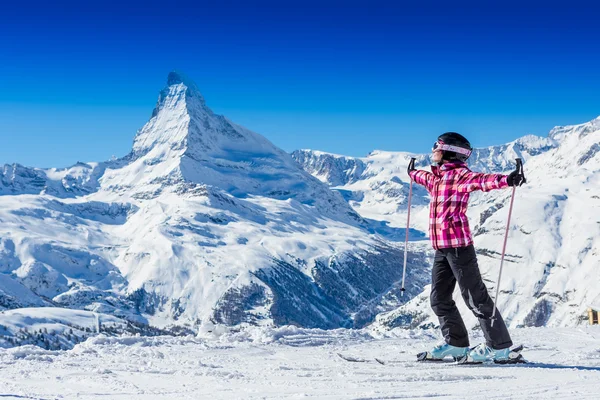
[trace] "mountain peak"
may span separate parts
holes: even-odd
[[[181,73],[171,72],[168,78],[168,86],[161,91],[158,102],[152,117],[136,135],[130,159],[131,163],[115,174],[115,178],[111,181],[105,177],[103,181],[104,187],[131,188],[137,193],[143,191],[146,199],[169,188],[176,190],[183,184],[207,185],[224,191],[235,197],[259,196],[284,200],[293,200],[322,210],[329,215],[338,215],[354,224],[361,221],[338,193],[332,192],[301,169],[289,155],[262,136],[236,124],[223,117],[212,112],[208,106],[199,103],[196,97],[200,96],[195,84]]]
[[[167,81],[167,88],[164,89],[171,95],[176,95],[183,90],[187,98],[193,98],[199,101],[201,105],[205,106],[205,101],[198,87],[193,80],[183,73],[177,70],[173,70],[168,74]]]
[[[169,72],[167,79],[167,85],[170,86],[182,84],[187,87],[190,91],[194,91],[198,94],[201,94],[197,86],[194,81],[181,72],[176,70]]]
[[[145,155],[151,150],[162,144],[172,149],[183,149],[186,145],[189,129],[189,121],[195,116],[202,120],[208,115],[212,115],[212,111],[209,110],[201,93],[194,81],[181,72],[172,70],[167,76],[167,86],[163,88],[159,94],[157,103],[152,113],[150,121],[138,132],[134,140],[133,151],[135,158]],[[163,155],[167,154],[162,150]]]
[[[550,138],[558,142],[562,142],[567,138],[571,136],[575,136],[580,138],[589,134],[600,130],[600,116],[599,116],[586,123],[576,125],[558,126],[552,129],[549,134]]]

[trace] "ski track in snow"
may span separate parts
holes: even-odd
[[[30,346],[0,350],[0,399],[290,399],[303,398],[326,399],[482,399],[597,399],[600,385],[600,327],[562,328],[528,328],[512,330],[515,344],[523,343],[529,364],[511,365],[458,366],[453,363],[420,363],[415,361],[415,354],[434,345],[439,338],[436,331],[411,331],[398,329],[374,338],[367,330],[355,331],[341,329],[329,331],[284,327],[274,329],[252,328],[245,332],[225,334],[215,338],[137,337],[110,338],[101,336],[92,338],[68,351],[49,351]],[[368,360],[370,362],[347,362],[338,357],[337,353]],[[381,365],[374,361],[375,356],[385,360],[387,365]],[[472,341],[473,345],[482,340],[477,333]]]

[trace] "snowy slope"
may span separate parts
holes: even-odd
[[[402,234],[396,239],[404,241],[404,229],[406,225],[406,204],[409,191],[409,181],[406,169],[411,157],[417,157],[416,166],[425,168],[429,164],[428,157],[424,155],[418,155],[402,152],[373,151],[366,158],[360,159],[335,155],[311,150],[299,150],[291,154],[305,170],[329,185],[336,191],[340,192],[353,208],[363,217],[377,221],[386,221],[391,227],[402,228]],[[427,192],[421,187],[413,186],[413,205],[420,206],[428,204]],[[422,238],[427,230],[427,226],[422,223],[418,223],[412,226],[421,232]],[[338,176],[349,176],[349,179],[337,179]],[[353,166],[358,164],[359,170]]]
[[[438,338],[430,331],[397,329],[382,336],[373,335],[366,331],[341,329],[325,331],[285,327],[276,329],[256,329],[209,339],[189,337],[109,337],[103,335],[89,339],[68,351],[51,351],[32,346],[0,350],[0,394],[3,398],[16,399],[29,398],[34,399],[75,398],[89,400],[113,398],[142,399],[281,399],[310,398],[327,400],[358,399],[420,399],[441,398],[453,400],[478,399],[571,399],[592,400],[598,398],[600,331],[597,326],[581,329],[559,328],[527,328],[514,330],[515,340],[525,345],[524,355],[531,363],[511,366],[492,365],[476,366],[458,366],[451,363],[418,363],[414,361],[416,352],[431,348]],[[337,353],[369,361],[355,363],[342,360]],[[386,366],[375,362],[374,357],[386,360]]]
[[[586,321],[586,308],[600,292],[596,284],[600,275],[596,266],[600,249],[600,230],[598,189],[600,182],[600,117],[585,124],[554,128],[546,139],[529,135],[505,145],[476,150],[469,160],[471,169],[486,172],[507,173],[514,168],[516,157],[523,158],[528,184],[517,190],[499,299],[500,308],[511,326],[568,326]],[[293,152],[294,157],[309,172],[342,193],[357,212],[367,218],[400,227],[406,224],[406,202],[408,179],[405,169],[411,156],[417,156],[417,168],[428,169],[428,155],[374,151],[362,160],[306,150]],[[509,190],[471,195],[469,216],[481,267],[488,288],[494,293],[499,270],[499,263],[511,194]],[[429,309],[427,288],[409,303],[390,313],[377,316],[380,327],[402,325],[437,324]],[[426,234],[428,221],[428,195],[421,187],[415,187],[410,227]],[[344,165],[361,165],[361,173],[347,180],[331,179],[332,176],[345,176],[355,170],[344,170]],[[470,326],[475,326],[477,322],[461,301],[457,300]],[[423,238],[412,236],[414,244],[424,242]]]
[[[83,309],[158,326],[184,325],[195,329],[203,323],[292,324],[311,327],[361,326],[372,321],[377,312],[386,311],[420,291],[426,280],[426,255],[414,248],[409,296],[398,300],[398,287],[402,272],[398,262],[404,248],[379,237],[371,223],[358,215],[339,194],[300,168],[293,158],[261,136],[211,112],[195,84],[183,74],[171,73],[148,122],[137,132],[130,155],[102,163],[80,163],[70,168],[44,170],[13,165],[4,167],[0,197],[0,305],[5,309],[35,306],[53,306]]]

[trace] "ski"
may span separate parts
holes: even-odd
[[[384,366],[387,362],[379,358],[368,359],[360,358],[355,357],[341,354],[342,353],[337,353],[338,356],[344,360],[350,362],[356,362],[363,363],[376,362]]]

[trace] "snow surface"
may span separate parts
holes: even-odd
[[[109,337],[102,335],[91,338],[68,351],[50,351],[31,346],[0,350],[0,399],[17,399],[269,399],[424,399],[440,397],[446,399],[597,399],[600,379],[600,327],[564,328],[525,328],[513,330],[514,341],[525,345],[524,355],[530,363],[508,366],[495,365],[459,366],[451,362],[435,363],[419,363],[415,361],[415,353],[431,348],[439,338],[432,330],[411,330],[397,329],[381,334],[366,330],[332,330],[304,329],[289,326],[274,329],[250,328],[219,335],[202,337]],[[338,353],[368,362],[349,362],[339,358]],[[385,366],[374,361],[375,356],[385,361]],[[473,345],[482,339],[476,334],[473,339]]]

